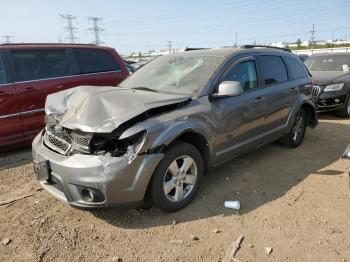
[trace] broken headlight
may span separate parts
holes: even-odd
[[[92,139],[90,143],[90,152],[96,155],[100,155],[109,153],[112,157],[118,157],[125,156],[131,161],[136,157],[143,145],[145,140],[146,140],[146,136],[147,132],[146,131],[142,131],[132,136],[121,140],[120,141],[119,137],[99,135],[95,135]]]

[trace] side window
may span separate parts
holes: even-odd
[[[4,65],[1,57],[1,53],[0,55],[0,84],[6,84],[7,82],[5,71]]]
[[[81,74],[92,73],[120,70],[120,67],[113,57],[110,53],[104,50],[94,49],[73,49]]]
[[[287,81],[288,79],[287,71],[284,63],[281,57],[277,56],[268,55],[258,56],[259,61],[260,69],[262,73],[263,81],[264,85],[270,85]]]
[[[14,64],[15,72],[15,81],[26,81],[43,79],[66,76],[71,74],[69,63],[66,53],[64,49],[60,50],[30,50],[12,51],[12,59]]]
[[[237,81],[241,82],[241,84],[245,91],[252,89],[257,88],[257,77],[255,65],[254,61],[247,61],[236,65],[227,73],[223,79],[223,81]]]
[[[293,58],[287,57],[284,58],[290,73],[292,79],[297,79],[302,78],[307,76],[306,72],[304,68],[304,65],[300,64],[302,63]]]

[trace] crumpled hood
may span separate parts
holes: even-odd
[[[78,87],[62,91],[48,96],[46,101],[45,110],[46,114],[53,117],[57,121],[60,126],[70,129],[83,131],[83,132],[106,133],[111,132],[127,121],[151,109],[184,102],[190,99],[190,97],[181,95],[167,94],[113,87],[80,86]]]
[[[350,81],[350,72],[338,71],[311,71],[310,74],[311,72],[313,82],[318,85],[324,85],[337,83],[348,82]]]

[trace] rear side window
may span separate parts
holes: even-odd
[[[265,56],[259,56],[259,63],[263,78],[264,85],[270,85],[287,81],[288,79],[287,71],[284,63],[281,57],[277,56],[273,56],[267,55]]]
[[[257,76],[255,67],[255,63],[252,61],[247,61],[236,65],[227,73],[223,79],[223,81],[239,81],[244,89],[244,91],[246,91],[252,89],[257,88]]]
[[[68,58],[65,50],[56,49],[58,50],[28,50],[12,51],[12,59],[14,64],[15,72],[15,81],[25,81],[45,79],[66,76],[71,75],[71,71]]]
[[[284,59],[286,63],[289,70],[290,75],[292,79],[297,79],[302,78],[307,76],[306,72],[303,65],[297,60],[293,58],[287,57],[284,58]]]
[[[2,60],[1,55],[0,54],[0,84],[6,84],[7,82],[5,71],[4,64]]]
[[[116,61],[110,53],[104,50],[94,49],[74,49],[74,53],[79,67],[82,74],[90,73],[94,73],[110,71],[115,71],[120,70],[120,67]]]

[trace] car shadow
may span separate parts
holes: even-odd
[[[329,170],[328,166],[339,159],[344,150],[349,143],[348,133],[350,132],[350,125],[345,125],[332,122],[321,122],[317,128],[313,130],[308,129],[304,142],[300,147],[292,149],[285,148],[276,143],[271,144],[257,150],[239,158],[231,160],[213,169],[206,175],[196,198],[189,206],[175,213],[166,213],[155,208],[142,211],[138,210],[111,209],[92,211],[93,215],[117,227],[130,229],[156,227],[163,225],[171,225],[175,219],[179,223],[218,216],[236,216],[247,213],[282,197],[291,189],[310,175],[341,175],[341,172]],[[241,209],[239,214],[233,210],[224,208],[225,200],[239,200],[241,204]]]
[[[334,114],[331,113],[333,112],[320,112],[322,113],[318,113],[318,117],[321,119],[326,120],[331,120],[344,121],[349,120],[348,118],[340,117]]]
[[[6,169],[15,168],[23,165],[30,164],[32,161],[31,147],[26,147],[19,149],[0,153],[0,171]]]

